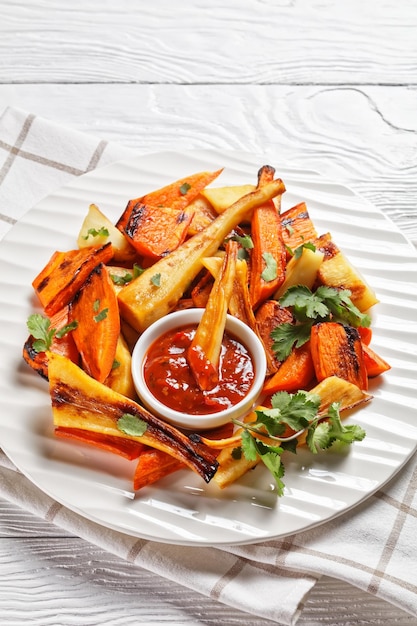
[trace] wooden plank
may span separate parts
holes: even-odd
[[[280,165],[317,170],[327,178],[350,186],[393,218],[409,237],[417,242],[417,225],[414,218],[417,192],[417,116],[417,88],[364,86],[360,88],[316,86],[303,87],[230,85],[217,89],[202,85],[44,85],[40,88],[32,85],[0,86],[0,101],[25,108],[54,121],[125,146],[140,153],[168,150],[213,149],[221,151],[238,150],[255,153],[270,158],[279,169]],[[201,114],[207,107],[209,101],[210,115]],[[228,107],[233,108],[233,115],[229,114]]]
[[[0,79],[2,83],[43,82],[65,83],[116,82],[191,84],[239,83],[266,84],[272,83],[289,84],[409,84],[417,53],[417,8],[413,0],[402,0],[400,11],[395,0],[382,3],[377,0],[341,2],[314,0],[267,2],[252,0],[237,4],[232,0],[227,0],[213,10],[211,1],[174,4],[167,0],[150,3],[121,0],[115,3],[73,1],[65,4],[49,0],[33,3],[8,1],[0,4],[0,23],[3,27],[0,42]]]

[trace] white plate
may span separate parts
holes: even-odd
[[[342,454],[331,452],[314,456],[304,450],[295,455],[286,455],[285,496],[277,498],[269,473],[260,466],[230,488],[220,491],[215,484],[206,485],[190,471],[182,471],[133,496],[131,480],[135,464],[88,447],[54,439],[52,431],[50,403],[47,384],[24,363],[21,356],[23,342],[27,336],[26,321],[36,305],[30,282],[56,249],[65,250],[75,247],[76,237],[89,203],[94,202],[115,221],[130,199],[192,172],[226,166],[217,185],[256,182],[257,169],[264,164],[264,158],[244,154],[211,152],[147,154],[97,170],[84,176],[45,199],[12,229],[0,245],[1,398],[0,403],[0,444],[21,471],[43,491],[82,516],[131,535],[171,543],[195,545],[250,543],[284,536],[316,526],[356,506],[391,478],[409,459],[416,447],[417,438],[416,401],[417,377],[417,257],[411,245],[388,219],[345,187],[327,182],[313,172],[280,170],[279,163],[273,163],[288,188],[283,200],[283,209],[305,200],[319,233],[331,231],[334,239],[375,289],[380,300],[373,313],[373,347],[392,365],[392,369],[371,387],[374,400],[351,418],[366,429],[367,437]]]

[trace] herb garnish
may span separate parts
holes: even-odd
[[[338,289],[326,286],[320,286],[314,293],[306,285],[295,285],[288,289],[278,302],[283,306],[291,309],[297,323],[282,323],[271,332],[271,336],[274,341],[272,348],[281,362],[288,357],[293,347],[299,347],[306,343],[310,337],[311,328],[313,324],[330,320],[347,324],[354,327],[362,326],[367,328],[371,322],[369,315],[363,313],[350,301],[351,291],[346,289]]]
[[[242,422],[238,420],[232,421],[244,430],[241,436],[242,442],[241,446],[233,451],[234,458],[238,458],[242,452],[248,460],[255,460],[259,457],[274,477],[279,495],[283,495],[284,487],[283,478],[285,471],[281,458],[284,451],[295,452],[300,434],[306,432],[306,443],[311,452],[315,454],[332,446],[336,441],[346,444],[362,440],[365,436],[365,432],[359,425],[344,425],[341,421],[339,411],[339,403],[332,403],[325,414],[319,412],[321,399],[319,395],[304,391],[299,391],[293,394],[283,391],[273,395],[271,399],[271,408],[265,408],[255,411],[256,420],[252,422]],[[285,438],[283,436],[288,427],[295,432],[293,436]]]
[[[87,235],[83,236],[83,239],[86,240],[91,236],[92,237],[98,237],[96,236],[104,237],[108,237],[110,233],[106,227],[103,226],[99,229],[91,228],[87,231]]]
[[[186,182],[181,185],[179,190],[182,195],[186,195],[186,194],[191,187],[192,186],[188,183]]]
[[[141,437],[145,433],[147,429],[147,423],[140,418],[134,415],[126,413],[117,420],[117,428],[122,432],[128,435],[133,436]]]
[[[151,282],[154,286],[159,287],[160,285],[161,274],[159,273],[152,275],[151,279]]]
[[[261,275],[262,279],[267,282],[274,281],[277,277],[277,262],[273,255],[268,252],[264,252],[262,256],[265,262],[266,266]]]
[[[31,314],[27,321],[27,328],[35,340],[33,343],[32,348],[38,353],[47,351],[51,346],[54,337],[59,339],[64,337],[69,332],[77,328],[78,322],[75,320],[58,330],[55,328],[51,328],[51,320],[40,314]]]

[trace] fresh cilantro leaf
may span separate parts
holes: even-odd
[[[293,307],[293,313],[297,320],[303,322],[309,320],[315,320],[324,321],[329,318],[330,312],[328,308],[323,302],[321,298],[315,294],[305,285],[294,285],[288,289],[279,301],[282,307]]]
[[[331,313],[334,321],[339,321],[355,327],[362,326],[366,327],[370,326],[371,320],[370,316],[361,312],[352,302],[350,298],[351,294],[350,290],[340,289],[324,286],[320,286],[316,291],[316,296],[322,299]]]
[[[188,183],[186,182],[182,184],[180,188],[180,192],[182,195],[186,195],[186,194],[191,187],[192,186]]]
[[[330,406],[325,420],[312,422],[307,432],[306,442],[309,448],[313,453],[317,453],[321,450],[329,448],[337,441],[344,444],[350,444],[355,441],[362,441],[366,434],[365,431],[358,424],[346,425],[342,424],[339,411],[339,403],[334,402]]]
[[[159,287],[160,285],[161,274],[159,273],[152,275],[151,279],[151,282],[154,286]]]
[[[264,252],[262,256],[266,264],[266,266],[261,275],[262,279],[267,282],[269,282],[276,279],[277,275],[277,264],[276,260],[272,254],[268,252]]]
[[[235,233],[231,239],[234,241],[236,241],[245,249],[252,249],[254,246],[253,241],[250,235],[247,235],[241,236]]]
[[[100,301],[101,300],[97,299],[93,302],[93,310],[96,314],[99,311],[100,307]]]
[[[71,331],[76,329],[78,326],[78,320],[74,320],[68,324],[64,326],[59,330],[58,329],[55,333],[56,338],[60,339],[62,338]]]
[[[145,271],[138,263],[134,263],[133,268],[133,277],[135,278],[139,276]]]
[[[233,449],[231,453],[233,459],[238,460],[242,458],[242,448],[243,447],[239,446],[234,448]]]
[[[242,443],[241,447],[243,452],[245,456],[248,460],[253,461],[257,459],[258,454],[258,450],[256,444],[256,440],[251,435],[248,430],[243,430],[241,437]]]
[[[293,255],[296,259],[300,258],[303,252],[304,248],[312,250],[313,252],[316,250],[316,246],[311,242],[306,242],[296,248],[293,254]]]
[[[139,266],[136,262],[133,266],[133,272],[127,271],[121,276],[114,274],[109,274],[114,284],[121,286],[123,286],[130,282],[135,278],[141,275],[145,270]]]
[[[33,344],[33,348],[38,352],[43,352],[49,349],[56,329],[50,328],[51,323],[49,319],[39,314],[31,314],[27,321],[27,326],[29,331],[36,341]]]
[[[283,448],[279,446],[273,446],[267,445],[258,439],[254,439],[254,443],[257,453],[274,478],[277,486],[279,496],[283,495],[284,488],[284,484],[281,479],[282,479],[285,473],[285,469],[281,461],[281,455],[283,452]]]
[[[114,360],[112,364],[112,370],[115,369],[119,368],[121,365],[120,361],[119,361],[115,359]]]
[[[141,437],[145,433],[147,429],[147,425],[145,421],[129,413],[125,413],[122,417],[118,419],[117,424],[117,428],[122,432],[128,435],[132,436]]]
[[[100,227],[100,229],[91,228],[87,231],[87,235],[82,237],[86,240],[91,236],[92,237],[98,237],[96,236],[104,237],[108,237],[110,233],[109,232],[107,228],[103,226],[104,227]]]
[[[102,321],[107,318],[108,310],[108,308],[104,308],[95,316],[94,317],[94,321],[97,323]]]
[[[312,323],[300,324],[283,323],[277,326],[271,333],[271,337],[273,340],[272,348],[276,355],[279,361],[284,361],[289,355],[294,347],[300,347],[309,340],[311,332]]]
[[[121,276],[114,274],[110,274],[111,279],[115,285],[123,286],[130,282],[133,278],[133,276],[130,272],[126,272],[123,276]]]
[[[269,435],[276,436],[282,435],[285,431],[285,424],[281,422],[281,413],[279,409],[273,408],[270,409],[266,408],[261,410],[256,410],[257,422],[264,425]]]
[[[296,453],[298,441],[296,437],[289,441],[283,441],[279,438],[289,426],[295,433],[306,430],[306,439],[309,450],[315,454],[331,446],[336,442],[347,444],[363,439],[366,433],[359,425],[345,425],[341,422],[338,403],[331,404],[326,414],[319,414],[321,399],[319,395],[301,390],[293,394],[284,391],[276,393],[272,396],[270,409],[255,410],[256,421],[248,422],[233,421],[242,429],[241,440],[241,448],[236,448],[231,455],[237,460],[242,452],[248,460],[260,459],[268,469],[274,478],[278,489],[278,495],[282,495],[284,488],[283,478],[285,470],[281,457],[284,451]]]
[[[63,327],[58,331],[54,328],[51,328],[51,321],[46,317],[40,314],[31,314],[27,321],[27,327],[31,335],[33,336],[35,340],[32,345],[32,347],[37,353],[46,351],[50,349],[54,337],[61,338],[65,336],[69,332],[78,326],[78,322],[75,320]]]

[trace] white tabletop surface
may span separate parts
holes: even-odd
[[[210,148],[275,154],[278,163],[317,170],[331,178],[349,185],[390,216],[413,242],[417,242],[417,3],[413,0],[293,0],[189,1],[173,4],[169,0],[135,1],[72,0],[66,4],[51,0],[1,0],[0,5],[0,113],[8,106],[20,107],[54,121],[124,145],[143,153],[169,149]],[[269,624],[273,622],[248,616],[131,565],[31,515],[5,501],[0,501],[0,623],[6,626],[26,624],[46,625],[221,624]],[[376,625],[417,626],[416,618],[341,581],[323,578],[307,598],[298,626],[343,626]]]

